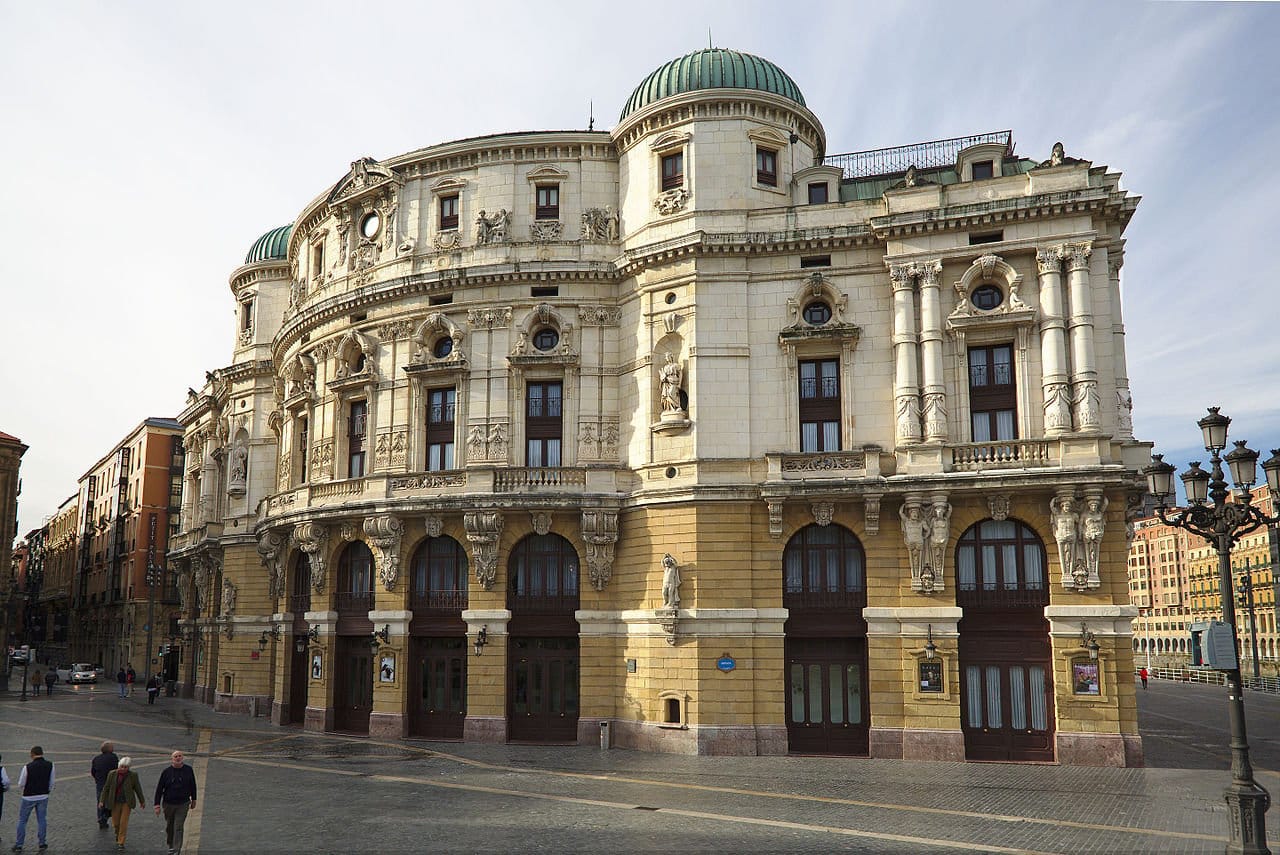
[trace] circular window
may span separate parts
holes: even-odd
[[[533,339],[533,344],[536,349],[540,351],[549,351],[555,348],[559,342],[559,334],[554,328],[546,327],[535,332]]]
[[[823,325],[831,319],[832,315],[832,311],[829,305],[824,302],[818,301],[807,304],[803,311],[803,317],[806,323],[816,326]]]
[[[994,309],[1002,303],[1004,298],[1003,291],[994,285],[982,285],[973,291],[970,300],[977,309],[986,311]]]
[[[675,292],[670,292],[665,295],[665,300],[666,304],[674,304],[677,298]]]
[[[432,353],[435,358],[440,359],[447,357],[452,353],[453,347],[453,343],[451,337],[447,336],[443,336],[435,342],[432,349]]]
[[[668,467],[665,471],[665,477],[669,479],[675,478],[678,474],[678,470],[674,467]]]
[[[378,233],[380,226],[380,220],[379,215],[375,212],[371,212],[362,219],[360,228],[362,235],[366,238],[372,238]]]

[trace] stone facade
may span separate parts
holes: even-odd
[[[185,677],[189,689],[222,709],[263,712],[307,727],[485,740],[595,741],[605,725],[614,744],[660,751],[751,754],[809,750],[904,758],[1051,759],[1080,764],[1139,764],[1125,539],[1149,446],[1133,439],[1118,286],[1125,227],[1137,204],[1106,169],[1056,152],[1042,163],[1014,156],[1011,139],[993,135],[862,155],[827,156],[823,126],[798,96],[743,82],[637,99],[612,131],[524,133],[457,141],[379,161],[363,158],[301,211],[279,256],[251,259],[231,275],[236,300],[255,314],[236,339],[232,365],[212,373],[181,415],[188,452],[181,533],[172,553],[189,592],[184,621],[201,647]],[[991,630],[999,608],[1012,609],[1038,652],[1025,658]],[[1013,723],[1029,715],[1040,745],[1020,747]],[[984,718],[984,692],[1006,711]]]

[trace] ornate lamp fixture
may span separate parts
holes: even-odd
[[[480,656],[484,648],[487,644],[487,624],[482,626],[476,635],[473,647],[475,655]]]

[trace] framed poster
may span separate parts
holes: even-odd
[[[1098,665],[1097,661],[1074,661],[1072,665],[1072,682],[1074,694],[1079,695],[1090,695],[1095,696],[1100,695],[1100,687]]]
[[[311,679],[318,680],[322,679],[323,673],[322,653],[313,653],[311,667]]]
[[[919,688],[920,692],[937,693],[943,692],[943,678],[942,663],[934,661],[921,661],[919,665]]]
[[[380,682],[385,683],[393,683],[395,680],[395,659],[394,655],[385,655],[380,658],[379,677]]]

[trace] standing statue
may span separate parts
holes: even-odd
[[[228,579],[224,579],[222,594],[222,615],[229,615],[233,613],[236,605],[237,593],[235,585]]]
[[[680,603],[679,589],[681,582],[681,578],[676,560],[671,554],[667,553],[662,559],[663,571],[662,592],[663,608],[673,610],[678,608]]]
[[[1051,525],[1058,548],[1063,578],[1070,577],[1074,570],[1079,559],[1078,537],[1078,513],[1075,509],[1075,499],[1070,496],[1057,496],[1050,502],[1051,518]]]
[[[928,523],[923,517],[921,507],[914,502],[902,504],[899,511],[903,534],[908,553],[911,573],[914,580],[920,578],[925,541],[927,534]]]
[[[1105,533],[1105,516],[1108,500],[1100,495],[1091,495],[1086,497],[1084,510],[1082,514],[1080,527],[1084,558],[1089,581],[1100,580],[1099,569],[1101,544]]]
[[[935,498],[931,510],[930,531],[931,559],[930,563],[934,577],[929,580],[929,589],[935,584],[936,577],[942,574],[945,563],[946,549],[949,539],[952,508],[945,498]]]
[[[665,356],[665,361],[659,370],[660,384],[660,391],[662,402],[662,409],[664,413],[672,413],[683,414],[684,410],[680,394],[680,388],[683,370],[672,354],[668,352]]]
[[[229,478],[228,491],[242,490],[246,487],[247,474],[248,450],[242,439],[234,444],[229,455]]]

